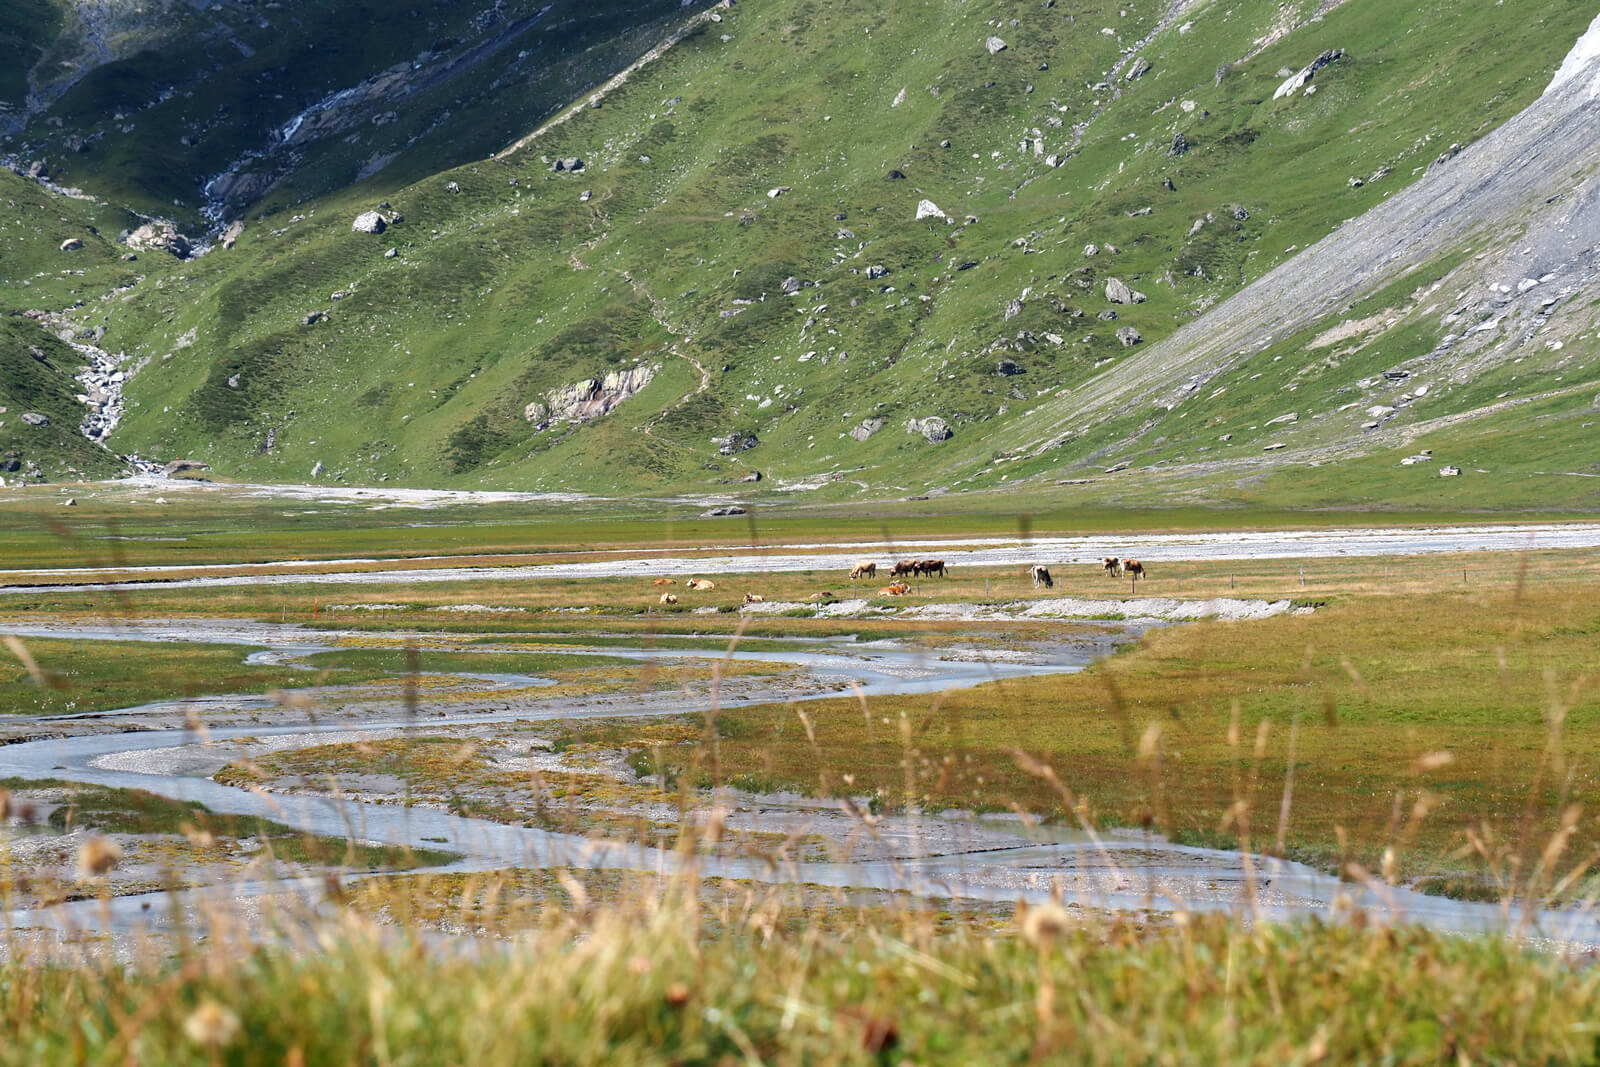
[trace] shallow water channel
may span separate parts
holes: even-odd
[[[214,812],[272,819],[312,834],[456,852],[458,871],[565,865],[673,872],[682,861],[677,854],[653,848],[602,844],[577,836],[459,816],[441,810],[297,793],[262,794],[220,784],[209,776],[245,751],[279,751],[401,734],[540,720],[687,714],[720,707],[810,699],[859,691],[865,696],[935,692],[1031,675],[1076,672],[1142,632],[1147,624],[1123,623],[1098,626],[1035,655],[988,660],[978,653],[931,652],[890,641],[764,641],[758,651],[717,652],[635,647],[561,648],[561,652],[662,660],[729,657],[790,665],[798,674],[719,689],[710,684],[671,692],[542,699],[533,676],[507,676],[508,698],[409,717],[399,696],[370,696],[308,718],[268,696],[222,696],[35,721],[41,730],[92,725],[96,731],[0,746],[0,777],[51,778],[150,791],[176,800],[201,802]],[[927,813],[884,817],[870,829],[876,845],[861,860],[773,864],[762,859],[698,857],[697,872],[704,876],[910,892],[927,897],[985,900],[1041,899],[1056,891],[1085,908],[1141,911],[1226,910],[1261,918],[1336,917],[1349,908],[1453,931],[1507,930],[1539,942],[1600,947],[1600,924],[1589,910],[1522,913],[1487,904],[1457,902],[1398,888],[1353,886],[1302,865],[1171,843],[1140,832],[1095,834],[1056,827],[1028,827],[1014,818]],[[314,879],[225,885],[182,894],[176,911],[167,895],[82,902],[8,915],[12,927],[105,934],[120,942],[159,930],[205,902],[256,919],[284,903],[311,900],[323,884]],[[290,657],[326,649],[348,634],[262,623],[202,620],[98,627],[67,625],[9,626],[19,637],[214,642]],[[838,801],[742,795],[717,799],[739,812],[749,828],[788,830],[811,820],[846,820]],[[208,724],[203,738],[180,724],[191,711]],[[426,644],[428,634],[388,636]]]

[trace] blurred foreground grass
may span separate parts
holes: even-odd
[[[1185,916],[1158,928],[1122,920],[1105,921],[1048,903],[1019,913],[1014,933],[934,932],[926,916],[910,911],[836,933],[766,921],[771,909],[754,908],[744,925],[704,937],[705,910],[667,890],[595,905],[579,896],[541,927],[508,941],[465,942],[445,949],[347,912],[310,947],[244,948],[220,940],[190,947],[166,963],[140,966],[0,964],[0,1063],[344,1064],[521,1063],[1306,1063],[1591,1062],[1596,1048],[1595,997],[1600,971],[1492,938],[1459,938],[1414,930],[1304,924],[1284,926]]]

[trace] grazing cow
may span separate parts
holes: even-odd
[[[677,584],[676,580],[671,578],[658,578],[653,580],[653,584],[656,586],[667,586]]]
[[[861,577],[875,578],[877,570],[877,564],[873,561],[862,561],[857,563],[851,568],[849,576],[853,582]]]
[[[1103,568],[1106,575],[1115,578],[1121,578],[1123,569],[1121,560],[1117,557],[1112,557],[1104,557],[1103,562]]]
[[[946,577],[946,566],[943,560],[930,560],[917,561],[916,566],[918,574],[930,577],[937,573],[941,578]]]
[[[743,601],[745,605],[760,603],[764,603],[764,596],[760,594],[756,594],[748,592],[744,594]]]
[[[663,605],[674,605],[678,603],[679,599],[674,593],[662,593],[658,601]]]
[[[1136,581],[1146,576],[1146,572],[1144,567],[1141,562],[1135,559],[1128,559],[1124,558],[1122,562],[1123,571]]]
[[[1032,565],[1029,572],[1035,589],[1041,586],[1048,588],[1053,588],[1053,579],[1048,568],[1043,565]]]
[[[917,573],[920,566],[920,561],[916,560],[904,560],[897,561],[891,569],[891,577],[897,578]]]
[[[691,578],[686,581],[686,586],[690,589],[700,591],[707,591],[715,589],[715,585],[711,580],[695,578]]]
[[[909,584],[902,582],[898,582],[882,588],[878,592],[878,596],[902,596],[907,594],[911,591]]]

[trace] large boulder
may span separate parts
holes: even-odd
[[[847,432],[851,438],[859,442],[864,442],[884,427],[886,421],[881,418],[867,418]]]
[[[34,412],[26,412],[20,415],[23,422],[29,425],[37,427],[46,427],[50,425],[50,419],[46,415]]]
[[[755,433],[747,431],[734,431],[718,440],[720,455],[731,455],[756,448],[759,443],[759,439]]]
[[[1132,347],[1142,342],[1143,338],[1139,331],[1133,327],[1129,326],[1125,326],[1116,330],[1116,337],[1122,343],[1124,347]]]
[[[921,199],[918,204],[915,216],[917,220],[928,218],[948,219],[948,215],[932,201],[927,199]]]
[[[1107,300],[1114,304],[1125,305],[1143,303],[1147,297],[1141,292],[1134,290],[1119,279],[1113,277],[1108,279],[1105,288],[1105,293]]]
[[[80,250],[84,247],[83,241],[75,236],[62,241],[59,246],[59,250],[65,252]]]
[[[985,43],[986,48],[989,54],[993,55],[1005,50],[1008,48],[1007,42],[997,36],[989,36]]]
[[[938,416],[932,416],[925,418],[908,420],[907,431],[914,434],[919,434],[931,443],[938,443],[947,440],[953,436],[953,432],[946,420]]]
[[[353,220],[352,227],[353,232],[369,234],[383,234],[389,225],[378,211],[373,210],[362,213]]]

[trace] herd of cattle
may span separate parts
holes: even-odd
[[[948,569],[944,560],[928,559],[899,560],[889,568],[889,575],[896,580],[878,590],[878,596],[902,596],[911,593],[911,585],[902,579],[907,576],[916,577],[948,576]],[[1102,558],[1101,565],[1106,576],[1114,578],[1129,577],[1135,582],[1147,576],[1145,566],[1137,559],[1110,556]],[[1026,573],[1035,588],[1054,588],[1054,580],[1048,567],[1040,563],[1028,567]],[[877,561],[868,560],[855,563],[848,573],[852,582],[862,578],[875,579],[879,568]],[[690,577],[683,583],[688,590],[709,591],[716,588],[712,580]],[[659,598],[660,604],[669,606],[679,604],[679,597],[671,592],[662,592]],[[764,595],[746,592],[742,601],[746,605],[764,602]],[[655,578],[652,583],[658,587],[678,584],[675,578]],[[821,594],[831,600],[833,594]]]

